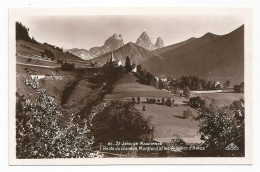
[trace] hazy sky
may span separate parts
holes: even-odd
[[[24,25],[30,29],[29,34],[35,38],[38,42],[46,42],[65,48],[63,49],[74,48],[83,48],[88,49],[95,46],[102,46],[107,38],[114,34],[121,34],[125,44],[129,42],[135,42],[142,32],[145,30],[154,44],[156,40],[160,36],[164,41],[165,45],[170,45],[190,38],[191,37],[199,37],[208,32],[221,35],[229,33],[243,24],[244,19],[240,16],[226,16],[220,14],[215,16],[207,15],[190,15],[150,16],[131,16],[127,15],[117,16],[108,15],[104,16],[48,16],[32,17],[21,20]]]

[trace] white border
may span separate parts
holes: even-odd
[[[182,7],[174,8],[124,8],[126,7],[110,8],[44,8],[13,8],[9,10],[9,163],[12,165],[98,165],[129,164],[252,164],[252,119],[252,95],[252,75],[253,77],[252,68],[252,11],[248,8],[180,8]],[[91,158],[85,159],[16,159],[15,152],[15,92],[16,88],[15,55],[15,36],[14,32],[16,16],[24,16],[22,17],[40,15],[154,15],[155,10],[157,15],[180,15],[189,13],[204,14],[204,15],[211,14],[219,14],[217,13],[227,14],[242,15],[246,17],[245,24],[245,83],[246,117],[245,123],[246,123],[245,137],[246,142],[245,153],[245,158],[194,158],[190,157],[180,158],[181,157],[173,158],[114,158],[92,159]]]

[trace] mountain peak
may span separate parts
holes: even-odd
[[[112,37],[117,40],[123,40],[123,39],[120,33],[118,36],[115,32]]]
[[[145,32],[147,31],[143,31],[141,35],[139,36],[148,36],[149,37],[147,33]]]
[[[164,43],[162,38],[160,37],[158,37],[156,42],[155,45],[156,48],[160,48],[164,47]]]
[[[207,33],[202,36],[202,37],[207,38],[213,38],[219,36],[217,35],[216,35],[210,32],[207,32]]]
[[[122,34],[116,35],[118,34],[114,34],[106,40],[103,47],[106,48],[112,49],[109,51],[112,51],[124,45],[122,36],[120,35]]]
[[[146,49],[151,50],[155,49],[155,47],[152,43],[147,33],[144,31],[139,37],[136,42],[136,44]]]

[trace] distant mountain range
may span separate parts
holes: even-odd
[[[89,50],[83,49],[76,49],[78,48],[69,49],[65,50],[68,51],[73,54],[85,60],[87,60],[91,59],[95,57],[97,57],[106,53],[109,52],[113,51],[123,46],[124,44],[123,39],[121,35],[114,34],[105,41],[103,46],[90,48]]]
[[[222,36],[208,33],[199,38],[191,38],[185,41],[165,47],[153,50],[156,45],[153,46],[148,36],[145,32],[139,37],[135,44],[131,42],[121,47],[114,51],[114,55],[115,59],[120,60],[124,63],[127,55],[133,63],[140,64],[150,72],[157,76],[166,75],[176,78],[185,75],[195,75],[200,77],[211,78],[218,80],[224,80],[229,78],[235,82],[241,82],[244,78],[244,26],[242,26],[228,34]],[[90,61],[96,62],[100,66],[106,63],[112,53],[107,53],[93,59]],[[159,44],[163,45],[163,41],[158,40],[157,47]],[[147,50],[152,48],[152,51]]]
[[[123,46],[124,44],[123,39],[121,35],[114,34],[106,40],[103,46],[90,48],[90,50],[74,48],[73,49],[69,49],[65,50],[68,51],[73,54],[85,60],[89,60],[96,57],[100,56],[109,52],[111,52]],[[158,38],[155,44],[152,43],[147,33],[145,32],[143,32],[138,39],[137,38],[136,44],[148,50],[152,50],[164,47],[164,43],[161,37]]]

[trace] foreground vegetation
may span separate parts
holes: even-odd
[[[50,96],[44,89],[40,88],[40,85],[38,81],[30,78],[25,81],[25,84],[36,92],[35,98],[31,94],[21,95],[17,101],[16,112],[16,135],[17,144],[16,148],[17,152],[17,158],[80,158],[98,156],[98,153],[91,151],[91,146],[93,143],[93,137],[88,135],[90,132],[89,127],[91,124],[92,118],[84,119],[83,124],[80,126],[77,118],[72,110],[69,116],[66,127],[63,127],[58,124],[58,118],[63,116],[60,110],[60,106],[54,102],[54,98]]]

